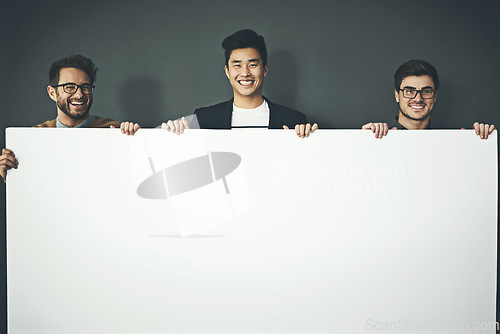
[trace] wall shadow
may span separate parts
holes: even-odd
[[[293,109],[298,109],[295,107],[297,92],[297,86],[298,80],[297,65],[292,53],[287,50],[277,50],[268,54],[269,72],[266,78],[264,91],[264,95],[276,103],[284,105]]]
[[[118,92],[121,111],[124,116],[123,120],[138,122],[143,127],[155,127],[161,124],[163,114],[164,119],[166,106],[163,101],[166,94],[164,84],[156,78],[148,76],[135,76],[125,81],[122,85]]]

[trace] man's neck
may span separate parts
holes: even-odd
[[[412,130],[427,129],[429,125],[430,120],[430,116],[429,116],[422,120],[414,120],[410,119],[405,116],[400,112],[398,118],[398,122],[408,130]]]
[[[234,103],[238,108],[247,109],[253,109],[259,107],[264,101],[263,97],[262,95],[254,96],[244,96],[234,95]]]
[[[61,111],[58,110],[58,118],[60,122],[64,125],[68,127],[75,127],[84,122],[89,116],[89,114],[87,114],[85,118],[81,119],[74,119],[69,117]]]

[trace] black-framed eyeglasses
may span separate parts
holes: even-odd
[[[75,94],[79,88],[81,89],[82,93],[86,95],[90,95],[93,94],[94,88],[95,86],[88,84],[76,85],[78,84],[72,83],[64,83],[66,84],[55,85],[51,87],[57,88],[62,86],[64,91],[68,94]]]
[[[398,90],[403,92],[403,97],[411,99],[415,98],[419,93],[423,99],[430,99],[434,97],[436,91],[434,89],[430,88],[426,88],[419,90],[411,88],[401,88]]]

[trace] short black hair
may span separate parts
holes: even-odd
[[[253,48],[257,50],[263,62],[263,66],[267,65],[267,51],[265,43],[263,36],[259,35],[254,31],[249,29],[243,29],[245,30],[240,30],[225,38],[222,43],[222,47],[225,51],[225,55],[226,65],[227,67],[231,52],[237,49],[249,48]]]
[[[402,82],[404,78],[411,76],[422,76],[427,75],[431,77],[434,85],[434,89],[438,91],[439,85],[439,80],[437,71],[435,67],[428,62],[423,60],[409,60],[400,66],[395,73],[394,77],[395,81],[395,89],[399,90]]]
[[[98,69],[95,65],[90,58],[87,58],[79,54],[75,55],[72,55],[68,57],[55,61],[52,65],[49,71],[49,85],[54,86],[58,84],[59,80],[60,70],[64,68],[75,68],[79,69],[83,71],[88,75],[90,80],[90,84],[93,84],[96,80],[96,73]]]

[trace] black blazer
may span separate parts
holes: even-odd
[[[233,98],[231,100],[207,107],[197,108],[194,113],[197,117],[199,123],[200,129],[231,129],[231,122],[233,107]],[[302,113],[288,108],[284,106],[273,103],[264,97],[268,104],[270,111],[269,129],[283,129],[283,125],[285,125],[292,129],[297,124],[307,124],[307,117]]]

